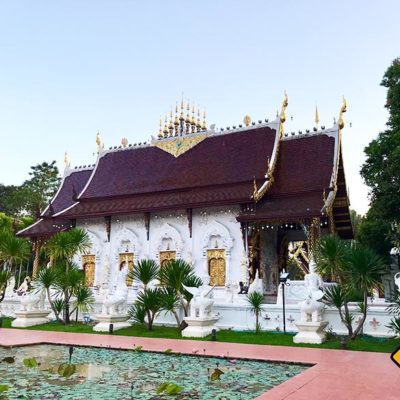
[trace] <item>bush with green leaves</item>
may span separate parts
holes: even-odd
[[[129,311],[130,319],[138,323],[142,323],[146,324],[149,330],[152,330],[155,317],[161,312],[171,313],[174,317],[176,321],[178,329],[180,329],[182,322],[179,315],[179,309],[182,308],[185,316],[188,316],[189,309],[189,305],[192,295],[184,289],[184,285],[190,287],[199,287],[202,283],[201,279],[195,275],[193,267],[183,260],[170,260],[161,269],[155,260],[140,260],[129,276],[134,280],[142,283],[143,289],[140,293],[135,303]],[[156,280],[160,283],[156,288],[149,288],[149,283]]]
[[[338,284],[330,287],[325,292],[324,301],[329,305],[337,308],[342,322],[348,331],[348,339],[355,339],[361,332],[366,319],[368,309],[367,302],[367,297],[371,294],[374,289],[378,290],[382,287],[381,277],[385,272],[385,261],[371,249],[357,243],[345,241],[334,235],[328,235],[321,239],[317,246],[316,260],[317,262],[317,272],[326,278],[330,278]],[[362,315],[353,329],[355,317],[349,310],[349,304],[356,296],[360,296],[360,300],[358,303],[358,311]]]
[[[262,293],[257,291],[255,291],[248,294],[247,295],[246,299],[250,306],[250,309],[251,313],[255,315],[256,320],[255,331],[257,334],[261,332],[261,325],[259,319],[261,315],[262,309],[262,305],[264,301],[264,297]]]

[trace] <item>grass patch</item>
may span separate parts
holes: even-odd
[[[321,348],[330,349],[341,349],[340,338],[333,338],[320,345],[302,344],[297,344],[293,343],[293,338],[294,334],[289,334],[270,332],[262,332],[258,334],[254,332],[243,332],[228,330],[222,330],[217,333],[217,340],[220,342],[226,342],[250,344],[290,346],[299,347]],[[400,339],[396,339],[376,338],[368,336],[362,336],[348,343],[348,350],[393,353],[400,345]],[[175,327],[155,326],[153,331],[148,331],[144,325],[135,324],[130,327],[116,331],[113,335],[126,336],[176,339],[183,339],[179,331]],[[77,323],[73,322],[69,325],[65,325],[58,322],[50,322],[42,325],[26,328],[28,330],[36,330],[66,332],[85,333],[93,333],[93,326],[81,323]],[[3,319],[3,328],[11,328],[11,318],[7,318]],[[210,337],[197,340],[210,340]]]

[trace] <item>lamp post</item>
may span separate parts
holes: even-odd
[[[280,276],[279,282],[280,282],[282,290],[282,296],[283,316],[283,329],[285,334],[286,332],[286,325],[285,306],[285,289],[284,289],[286,285],[289,286],[289,283],[287,282],[289,275],[290,274],[286,272],[282,272]]]

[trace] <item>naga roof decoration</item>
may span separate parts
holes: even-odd
[[[253,198],[256,203],[262,198],[269,189],[273,183],[274,179],[273,175],[278,157],[279,151],[280,142],[283,136],[284,132],[284,123],[286,120],[286,109],[288,105],[288,97],[285,91],[284,98],[282,103],[281,112],[279,118],[279,127],[276,132],[276,135],[274,147],[271,157],[271,160],[268,156],[266,161],[267,171],[265,175],[265,181],[259,189],[257,187],[256,181],[254,178],[253,189]]]

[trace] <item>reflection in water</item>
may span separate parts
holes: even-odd
[[[76,367],[76,372],[67,379],[58,374],[59,365],[68,363],[69,355],[68,347],[49,345],[41,345],[8,349],[0,348],[0,384],[9,386],[6,399],[28,398],[33,399],[135,399],[152,400],[161,398],[156,393],[157,387],[166,381],[175,383],[183,388],[183,392],[173,398],[178,400],[195,399],[210,399],[249,400],[303,371],[306,366],[238,360],[234,366],[228,360],[212,358],[184,356],[151,353],[89,348],[74,348],[72,362]],[[39,364],[37,368],[25,368],[22,360],[34,357]],[[211,381],[210,376],[217,367],[223,372],[220,381]],[[15,363],[11,364],[1,361],[6,357],[15,357]]]

